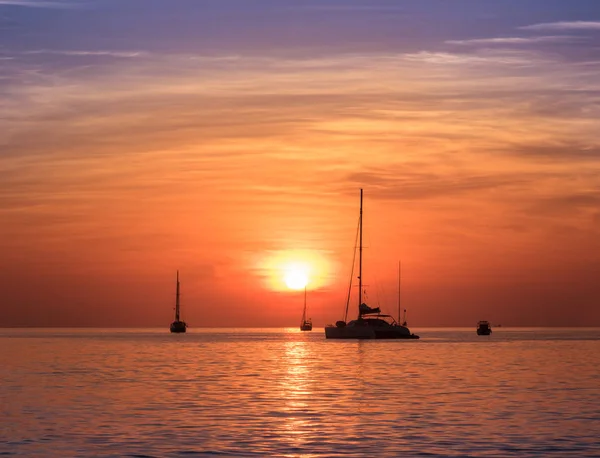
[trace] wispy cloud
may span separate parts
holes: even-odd
[[[488,50],[475,53],[458,53],[440,52],[422,51],[415,53],[408,53],[403,56],[408,60],[413,61],[419,61],[433,64],[450,65],[479,64],[485,64],[492,65],[496,64],[507,65],[522,65],[531,64],[535,61],[540,63],[541,57],[528,52],[519,52],[507,50],[493,51]]]
[[[204,183],[213,183],[208,164],[220,169],[220,178],[214,182],[226,185],[275,182],[288,164],[320,164],[330,182],[344,182],[363,163],[356,151],[366,143],[385,164],[396,161],[399,154],[436,155],[445,165],[483,153],[531,164],[597,163],[595,121],[598,115],[593,96],[600,88],[593,69],[565,65],[557,55],[551,60],[540,53],[510,50],[481,51],[457,54],[428,51],[411,54],[332,54],[321,58],[301,59],[225,55],[205,56],[147,54],[147,58],[106,60],[93,66],[72,65],[71,69],[44,71],[39,62],[15,59],[4,64],[13,73],[0,106],[7,115],[1,139],[7,162],[26,155],[33,161],[24,168],[80,156],[80,139],[85,138],[85,161],[94,164],[117,161],[122,151],[155,153],[159,168],[148,173],[159,175],[163,167],[172,168],[185,162],[187,176],[195,182],[200,175]],[[467,172],[457,191],[509,185],[502,176],[498,181],[484,168]],[[262,161],[282,161],[280,171],[270,177],[248,174],[238,177],[241,167],[250,169]],[[62,51],[50,51],[76,56],[99,55],[137,57],[141,51]],[[425,160],[441,190],[453,186],[429,159]],[[437,190],[423,190],[414,183],[403,191],[438,196]],[[163,151],[195,151],[176,159],[174,163]],[[521,151],[514,143],[516,136],[521,144],[534,145]],[[311,172],[301,180],[323,179]],[[542,145],[558,145],[553,150],[541,149]],[[453,154],[458,150],[464,151],[464,157]],[[584,145],[574,154],[574,145]],[[328,144],[326,155],[320,145]],[[46,53],[37,49],[31,55]]]
[[[405,200],[415,200],[454,196],[459,194],[478,193],[484,191],[521,185],[531,180],[535,176],[520,173],[510,174],[501,172],[493,174],[470,174],[457,171],[450,177],[446,174],[442,174],[431,171],[426,173],[414,171],[405,167],[388,167],[384,169],[371,168],[366,171],[362,171],[349,174],[346,178],[353,188],[362,185],[367,185],[372,188],[371,195],[375,198]]]
[[[52,1],[36,0],[0,0],[0,6],[14,6],[36,8],[74,8],[80,5],[76,2],[71,1],[69,2],[65,2],[50,0]]]
[[[517,157],[541,163],[559,163],[557,162],[572,163],[577,162],[581,164],[589,164],[600,163],[600,145],[588,144],[590,145],[582,145],[573,140],[573,141],[554,144],[546,144],[540,142],[529,144],[512,145],[505,149],[504,153]]]
[[[535,24],[524,26],[519,27],[519,29],[526,30],[595,30],[600,30],[600,21],[558,21],[560,22],[543,23]]]
[[[535,52],[499,50],[485,51],[470,53],[446,53],[425,51],[411,54],[367,54],[333,55],[305,60],[258,57],[197,56],[148,54],[144,59],[117,59],[96,65],[44,71],[37,62],[5,61],[7,85],[1,106],[10,117],[7,133],[30,129],[32,120],[39,119],[41,128],[62,117],[76,116],[79,128],[100,134],[105,129],[123,144],[163,135],[166,143],[183,141],[194,127],[204,126],[204,139],[225,135],[235,138],[279,132],[288,138],[295,131],[311,126],[317,132],[342,138],[369,136],[392,140],[391,133],[408,138],[427,138],[432,134],[440,138],[472,137],[477,132],[489,138],[517,128],[524,116],[532,116],[537,126],[529,126],[533,135],[537,128],[552,130],[554,136],[566,131],[575,132],[575,124],[583,129],[578,134],[587,138],[597,112],[592,96],[599,88],[594,67],[567,66],[553,55],[554,60]],[[135,57],[145,54],[138,51],[59,51],[77,56],[100,55]],[[137,121],[162,104],[173,110],[173,116],[146,119],[142,124]],[[24,135],[28,152],[45,150],[44,142]],[[464,122],[454,122],[453,114],[461,111]],[[488,126],[483,124],[488,115],[495,121]],[[125,132],[139,129],[140,133],[130,137]],[[66,150],[73,144],[64,136]],[[562,122],[562,115],[568,115],[568,123]],[[134,124],[128,126],[123,119],[129,119]],[[382,87],[388,88],[382,98]],[[538,131],[537,136],[549,134]]]
[[[458,40],[449,40],[445,41],[446,44],[461,45],[495,45],[493,44],[508,45],[515,44],[515,45],[539,43],[558,43],[571,42],[581,40],[581,37],[557,35],[557,36],[522,37],[507,37],[485,38]]]
[[[90,56],[103,56],[114,57],[129,58],[146,56],[149,53],[142,51],[120,51],[98,50],[56,50],[43,49],[39,50],[25,51],[23,54],[33,55],[34,54],[46,54],[70,56],[79,56],[83,57]]]

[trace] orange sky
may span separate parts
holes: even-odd
[[[283,284],[285,262],[301,262],[309,266],[309,314],[318,327],[342,318],[353,251],[361,186],[365,191],[365,278],[370,303],[397,314],[397,260],[403,260],[402,297],[412,326],[473,325],[482,318],[509,326],[600,325],[600,162],[598,133],[600,76],[597,56],[577,56],[563,49],[540,46],[534,37],[571,36],[575,31],[545,32],[524,24],[507,26],[500,36],[529,39],[496,45],[476,43],[496,36],[455,31],[425,44],[412,39],[410,49],[395,50],[388,46],[316,48],[220,50],[207,51],[144,49],[129,54],[97,47],[87,50],[43,49],[40,44],[3,55],[5,78],[0,135],[0,326],[166,326],[172,320],[176,269],[182,277],[182,315],[190,326],[296,326],[300,320],[303,296]]]

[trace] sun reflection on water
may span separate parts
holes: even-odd
[[[301,341],[290,341],[285,344],[284,350],[285,376],[281,377],[280,382],[281,397],[283,405],[283,421],[281,425],[282,432],[292,442],[292,447],[304,447],[311,426],[310,413],[310,399],[312,395],[309,366],[311,353],[307,342]]]

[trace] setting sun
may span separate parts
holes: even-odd
[[[290,263],[285,269],[284,281],[288,288],[292,289],[297,290],[303,289],[308,284],[309,280],[309,266],[299,263]]]
[[[317,289],[326,285],[331,281],[332,269],[332,263],[323,253],[317,250],[280,250],[270,252],[258,260],[258,266],[269,289],[276,291],[297,290],[301,290],[310,283],[311,289]]]

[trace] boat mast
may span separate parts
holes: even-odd
[[[175,319],[176,321],[180,321],[180,287],[179,276],[179,272],[177,269],[177,276],[176,297],[176,301],[175,312],[176,310]]]
[[[359,281],[359,293],[358,298],[359,314],[358,318],[361,318],[360,306],[362,302],[362,247],[363,225],[363,190],[361,187],[360,192],[360,203],[359,226],[359,273],[358,277]]]
[[[305,284],[304,291],[304,304],[302,320],[302,324],[304,324],[306,321],[306,286]]]
[[[398,320],[400,324],[401,316],[401,261],[399,261],[398,276]]]

